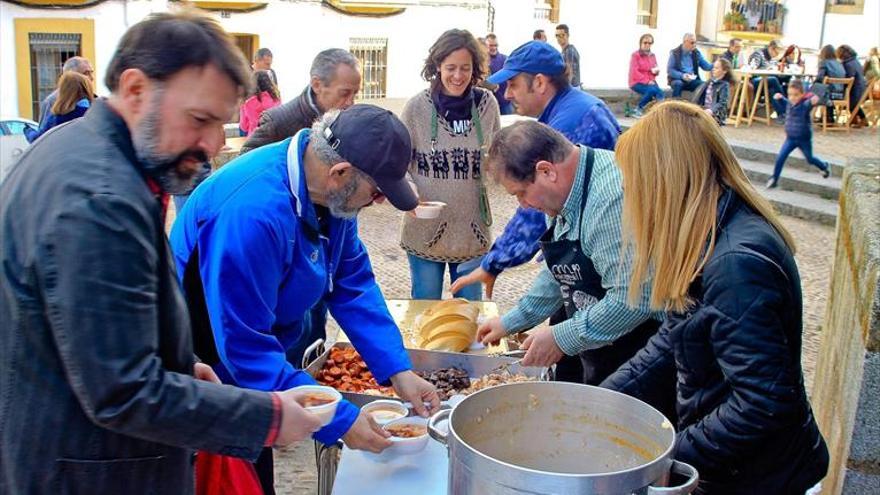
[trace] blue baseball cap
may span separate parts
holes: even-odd
[[[532,40],[518,47],[508,56],[501,70],[488,77],[487,81],[492,84],[501,84],[523,72],[534,74],[556,75],[565,72],[565,64],[561,53],[549,44],[542,41]]]

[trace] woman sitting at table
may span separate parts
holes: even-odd
[[[778,71],[777,57],[781,56],[781,52],[777,42],[772,39],[764,49],[755,50],[749,57],[749,66],[751,70],[757,70]],[[769,76],[756,76],[751,79],[752,87],[756,92],[762,77],[766,79],[769,92],[770,102],[775,110],[777,115],[777,122],[784,123],[785,107],[772,97],[776,94],[785,94],[778,77],[774,75]],[[755,97],[760,99],[763,95],[756,95]]]
[[[842,99],[844,96],[844,86],[840,84],[825,85],[824,81],[826,77],[835,78],[845,78],[845,71],[843,65],[836,59],[835,50],[833,46],[829,44],[824,46],[820,51],[818,57],[818,66],[817,75],[813,87],[821,87],[825,88],[824,96],[821,101],[825,106],[827,114],[827,119],[832,122],[834,121],[834,107],[830,100],[835,99]]]
[[[817,425],[806,394],[801,364],[803,315],[801,288],[792,238],[768,202],[752,186],[717,125],[696,105],[675,101],[662,102],[620,137],[616,150],[623,186],[623,222],[628,231],[634,258],[629,287],[631,301],[649,273],[653,276],[650,293],[652,309],[668,311],[666,321],[643,349],[601,384],[653,404],[661,403],[668,384],[676,385],[678,421],[674,458],[693,465],[701,474],[697,493],[740,494],[802,494],[826,476],[830,456]]]
[[[865,122],[865,115],[861,108],[857,108],[857,104],[867,87],[867,82],[865,79],[862,65],[858,61],[857,54],[853,48],[845,44],[839,46],[836,51],[836,55],[844,67],[845,73],[845,77],[854,79],[849,97],[850,105],[850,109],[855,115],[852,125],[858,128],[863,127]]]
[[[724,125],[728,116],[729,110],[729,105],[730,87],[733,82],[732,66],[728,60],[723,58],[719,58],[714,62],[709,81],[701,85],[697,90],[692,101],[703,108],[706,113],[714,118],[719,125]]]

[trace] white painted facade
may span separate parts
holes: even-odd
[[[307,84],[310,65],[315,54],[324,49],[332,47],[349,48],[349,38],[364,37],[388,38],[388,66],[386,91],[389,98],[409,98],[427,85],[419,76],[430,46],[444,30],[454,27],[467,29],[479,36],[486,34],[488,19],[488,0],[414,2],[400,14],[387,17],[363,17],[346,15],[322,6],[319,0],[271,0],[264,9],[243,13],[232,12],[226,17],[217,12],[210,13],[231,33],[259,35],[259,46],[271,48],[274,55],[273,68],[278,76],[280,89],[285,99],[297,95]],[[0,1],[0,115],[19,116],[15,63],[29,63],[16,60],[14,18],[89,18],[95,20],[96,50],[96,88],[99,95],[108,94],[102,81],[117,44],[126,29],[151,13],[169,9],[167,0],[111,0],[90,8],[54,10],[26,8]]]
[[[516,46],[531,39],[534,29],[544,29],[553,45],[555,24],[548,21],[544,0],[410,0],[404,13],[387,17],[362,17],[346,15],[323,6],[319,0],[270,0],[265,8],[251,12],[212,13],[229,32],[258,35],[260,47],[268,47],[274,52],[274,66],[283,96],[290,99],[306,85],[311,60],[318,51],[331,47],[349,48],[349,38],[368,37],[387,38],[388,67],[386,88],[387,98],[407,98],[426,86],[419,74],[429,47],[444,30],[454,27],[467,29],[479,36],[485,35],[489,27],[490,12],[494,12],[494,31],[498,35],[501,52],[509,54]],[[680,43],[682,35],[700,27],[700,34],[718,41],[726,0],[658,0],[657,29],[636,24],[636,1],[569,0],[561,2],[559,21],[570,25],[570,40],[581,53],[581,76],[586,88],[623,88],[627,85],[628,63],[642,33],[652,33],[655,38],[654,50],[662,71],[657,80],[665,86],[665,68],[669,51]],[[15,64],[28,63],[15,60],[14,18],[89,18],[95,20],[96,56],[95,64],[99,95],[107,92],[101,82],[116,45],[127,28],[152,13],[169,9],[168,0],[109,0],[91,8],[54,10],[28,8],[0,1],[0,114],[7,116],[19,115]],[[825,14],[825,0],[790,0],[782,41],[817,49],[820,43],[849,43],[862,56],[870,47],[880,45],[880,0],[865,0],[863,15]]]

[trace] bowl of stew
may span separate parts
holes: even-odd
[[[394,400],[383,400],[372,401],[364,406],[360,409],[371,416],[375,420],[378,425],[383,426],[392,421],[409,416],[409,409],[401,402]]]
[[[319,385],[306,385],[294,388],[297,402],[307,410],[320,418],[322,426],[329,424],[333,420],[338,404],[343,396],[336,390],[331,387]]]
[[[395,454],[401,454],[406,455],[421,452],[426,446],[428,442],[427,423],[427,419],[416,416],[412,416],[390,421],[383,427],[385,431],[389,433],[392,444],[387,450]]]

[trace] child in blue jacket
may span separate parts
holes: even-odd
[[[819,168],[824,178],[830,177],[830,168],[828,163],[818,159],[812,153],[812,128],[811,113],[812,107],[819,103],[819,98],[811,93],[805,93],[802,81],[796,79],[789,82],[788,89],[788,100],[780,94],[773,95],[776,100],[783,100],[787,107],[785,126],[786,137],[775,163],[773,175],[767,182],[766,187],[771,188],[777,187],[778,180],[785,162],[792,151],[796,148],[800,149],[809,163]]]

